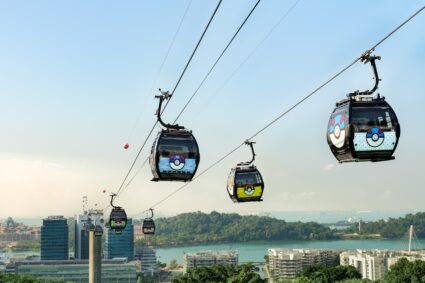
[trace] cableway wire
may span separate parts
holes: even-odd
[[[182,79],[195,54],[207,31],[212,21],[216,14],[216,13],[222,2],[222,0],[219,0],[219,1],[204,30],[194,49],[181,74],[180,75],[178,80],[176,84],[173,89],[172,94],[174,94]],[[128,178],[138,159],[147,142],[155,128],[158,122],[156,120],[152,128],[148,134],[148,135],[144,141],[137,154],[134,160],[119,187],[116,193],[117,197],[116,198],[120,195],[121,192],[124,187],[124,185]],[[171,99],[170,97],[165,105],[162,112],[163,112]]]
[[[173,47],[178,34],[180,31],[182,25],[193,0],[190,0],[187,5],[184,12],[182,17],[175,32],[169,45],[165,55],[157,71],[151,86],[149,89],[150,90],[154,89],[154,87],[156,84],[158,80],[164,66],[166,62]],[[134,125],[130,135],[131,137],[134,132],[141,118],[142,114],[143,113],[140,113]]]
[[[183,113],[190,102],[194,97],[213,70],[218,63],[221,59],[236,37],[252,14],[257,7],[261,0],[257,0],[256,4],[255,4],[251,10],[232,37],[231,39],[218,57],[213,65],[204,77],[202,81],[198,87],[184,107],[179,114],[173,123],[174,125],[180,116]],[[153,130],[152,129],[148,136],[148,138],[151,134]],[[165,107],[164,107],[161,113],[165,110]],[[126,187],[130,184],[128,184],[124,187]],[[168,99],[167,104],[169,101]],[[134,179],[135,175],[133,178]]]
[[[218,63],[240,31],[243,27],[254,11],[257,7],[261,0],[257,0],[256,4],[253,7],[242,23],[234,34],[233,36],[221,53],[213,65],[204,77],[200,84],[186,103],[177,116],[174,121],[173,123],[174,125],[185,110],[197,93]]]
[[[184,111],[190,102],[197,93],[201,87],[223,56],[234,40],[242,29],[243,27],[257,7],[261,0],[257,0],[257,1],[237,30],[234,34],[231,39],[218,57],[213,65],[204,77],[202,81],[198,87],[184,107],[176,119],[173,123],[173,125]],[[165,108],[170,100],[167,100],[167,102],[164,107],[161,113],[165,110]],[[150,136],[152,132],[153,131],[151,131],[148,136]],[[175,88],[172,93],[174,93],[174,92],[176,88]],[[186,66],[185,70],[188,67]],[[126,188],[129,185],[127,184]],[[180,81],[179,79],[178,84]]]
[[[334,75],[318,87],[304,97],[292,106],[263,127],[260,129],[247,139],[248,141],[254,138],[260,134],[283,117],[300,105],[315,94],[350,68],[363,58],[366,55],[370,54],[380,45],[396,32],[420,13],[425,9],[425,6],[423,6],[383,38],[365,52],[360,56],[356,58],[353,62],[349,64]],[[239,145],[209,166],[204,170],[192,179],[193,180],[197,179],[236,151],[244,145],[245,141]],[[191,183],[186,183],[181,186],[157,202],[150,207],[151,210],[161,204]],[[139,214],[146,212],[148,209],[143,211]]]
[[[261,46],[271,35],[276,29],[288,16],[292,11],[301,1],[302,0],[298,0],[294,2],[294,3],[280,18],[277,22],[262,39],[252,50],[230,75],[226,79],[221,85],[213,94],[203,106],[199,108],[201,109],[206,109],[210,102],[215,98],[217,94],[221,92],[224,88],[230,81],[238,72],[248,61],[257,51]],[[198,114],[202,112],[202,110],[201,111],[194,115],[194,116],[198,116]]]
[[[177,28],[174,34],[160,65],[160,66],[157,71],[151,86],[149,89],[153,89],[158,80],[164,66],[174,45],[176,39],[178,34],[179,34],[181,27],[187,14],[193,0],[189,0],[184,12],[180,20]],[[133,133],[142,115],[140,113],[131,131],[130,137]],[[143,163],[142,165],[136,173],[140,172],[147,162],[147,158]],[[130,183],[134,180],[135,176],[134,175],[131,179],[124,188],[124,189],[128,187]],[[105,208],[104,211],[106,211],[110,205],[109,202],[108,204]],[[117,196],[118,198],[118,193]]]
[[[175,92],[180,83],[182,78],[185,73],[199,46],[203,38],[207,31],[209,26],[213,19],[219,7],[222,2],[222,0],[219,0],[219,1],[209,21],[196,46],[183,71],[176,84],[174,88],[171,92],[171,96],[172,94],[173,96]],[[172,97],[172,96],[168,99],[162,110],[161,115],[165,110],[166,108]]]

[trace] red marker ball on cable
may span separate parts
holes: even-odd
[[[129,145],[130,144],[127,143],[123,144],[123,148],[126,149],[130,148],[129,147]]]

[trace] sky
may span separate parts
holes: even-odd
[[[117,190],[155,120],[157,88],[171,91],[218,1],[199,0],[123,1],[17,1],[0,2],[0,186],[1,194],[0,217],[40,217],[81,213],[83,195],[88,197],[89,207],[105,208],[109,200],[108,194]],[[230,168],[239,162],[250,159],[249,148],[243,147],[155,209],[157,214],[171,214],[192,211],[254,213],[275,211],[424,210],[425,189],[424,168],[425,151],[422,118],[425,102],[425,60],[425,11],[383,43],[374,53],[383,59],[377,63],[381,81],[379,90],[395,110],[401,125],[401,136],[393,162],[338,164],[327,145],[326,136],[327,122],[336,102],[352,91],[370,88],[373,82],[370,67],[360,62],[256,138],[256,164],[266,181],[263,202],[234,204],[227,195],[226,181]],[[193,131],[200,146],[201,161],[199,171],[205,169],[351,62],[423,5],[423,1],[374,1],[300,0],[292,11],[260,46],[255,48],[296,1],[269,1],[263,0],[178,122]],[[205,37],[163,116],[164,121],[173,121],[256,1],[252,0],[224,0]],[[153,182],[149,166],[145,166],[115,202],[126,209],[129,215],[137,215],[181,186],[181,183]],[[188,11],[162,70],[161,64],[188,4]],[[135,173],[147,157],[153,140],[152,136],[135,167]],[[127,151],[121,147],[126,141],[131,145]]]

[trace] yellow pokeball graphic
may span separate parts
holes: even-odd
[[[251,186],[247,186],[244,190],[245,194],[248,195],[253,195],[255,191],[255,189]]]

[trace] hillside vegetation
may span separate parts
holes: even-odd
[[[314,240],[331,239],[336,238],[335,232],[324,226],[314,222],[288,222],[269,217],[251,216],[242,216],[238,214],[227,214],[215,212],[208,214],[198,212],[181,214],[173,217],[155,219],[157,229],[155,235],[146,240],[157,245],[181,245],[211,243],[244,242],[251,241],[268,241],[291,240]]]
[[[425,238],[425,212],[421,212],[414,214],[407,214],[406,216],[398,218],[390,218],[387,220],[382,220],[364,223],[362,221],[362,234],[380,234],[382,237],[399,239],[405,237],[410,226],[410,225],[414,225],[414,229],[415,233],[418,238]],[[358,230],[357,224],[355,224],[348,230],[351,232],[357,232]]]

